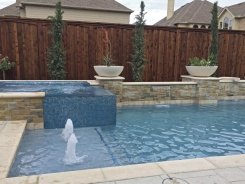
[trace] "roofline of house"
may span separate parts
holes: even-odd
[[[19,15],[7,14],[4,14],[0,15],[0,17],[12,18],[10,17],[16,18],[14,17],[19,18],[20,16]]]
[[[237,16],[235,17],[236,19],[245,18],[245,14],[244,16]]]
[[[225,7],[219,15],[218,18],[220,18],[220,17],[224,12],[226,10],[235,18],[239,18],[237,19],[241,18],[244,18],[245,16],[245,15],[241,16],[236,16],[230,11],[228,7]]]
[[[225,11],[226,10],[235,18],[237,17],[235,16],[234,15],[228,8],[229,7],[227,7],[223,8],[223,9],[219,15],[218,16],[219,19],[220,17]]]
[[[198,22],[177,22],[173,25],[180,24],[199,24],[206,25],[210,25],[210,23]]]
[[[86,10],[94,10],[99,11],[97,10],[104,11],[115,12],[126,13],[130,13],[130,14],[134,12],[133,10],[120,10],[110,9],[96,8],[92,8],[78,7],[70,6],[62,5],[63,8],[77,9]],[[25,2],[21,2],[20,5],[17,6],[21,7],[27,5],[39,6],[54,7],[55,7],[55,5],[47,4],[39,3]]]

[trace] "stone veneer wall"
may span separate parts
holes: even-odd
[[[43,112],[43,99],[45,94],[43,93],[1,93],[0,96],[0,121],[10,121],[23,120],[27,120],[27,129],[40,129],[44,127]]]
[[[238,78],[232,77],[226,77],[216,78],[212,77],[208,78],[202,78],[187,76],[182,76],[182,80],[188,82],[196,82],[198,86],[198,98],[201,100],[208,100],[227,99],[227,97],[233,97],[245,99],[245,81]]]
[[[240,88],[240,86],[242,87],[242,83],[232,83],[222,82],[221,84],[220,82],[219,89],[219,96],[225,97],[228,96],[243,96],[241,95],[245,93],[243,91],[242,93],[242,88]]]
[[[173,83],[123,83],[122,90],[122,95],[121,100],[122,102],[127,101],[157,101],[157,102],[173,100],[195,100],[196,96],[196,91],[197,85],[194,83],[186,83],[177,82]]]
[[[208,78],[204,80],[200,78],[192,77],[188,77],[188,76],[186,77],[182,77],[182,81],[187,82],[195,82],[197,85],[197,98],[200,100],[217,100],[218,98],[220,89],[219,88],[219,79],[217,78]]]
[[[240,81],[238,84],[239,90],[238,95],[241,96],[245,96],[245,79],[244,81]]]
[[[203,103],[211,103],[216,102],[221,99],[245,99],[245,81],[241,81],[237,78],[216,78],[212,77],[208,78],[202,78],[187,76],[182,76],[182,82],[144,82],[140,83],[130,82],[123,82],[123,77],[115,78],[110,78],[96,77],[97,82],[103,87],[113,92],[117,95],[117,100],[119,104],[134,104],[169,103],[192,103],[196,102]]]

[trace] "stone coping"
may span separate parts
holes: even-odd
[[[209,105],[216,104],[220,101],[225,100],[245,100],[245,96],[232,96],[222,97],[222,96],[217,99],[219,100],[193,100],[172,100],[154,101],[131,101],[119,102],[117,103],[117,107],[121,107],[132,106],[137,106],[154,105],[179,105],[177,104],[182,105],[196,104],[205,105]]]
[[[215,157],[201,158],[182,160],[161,162],[142,164],[114,167],[103,168],[86,170],[75,171],[56,173],[46,174],[31,176],[18,177],[12,178],[7,178],[0,180],[1,184],[38,184],[63,184],[67,183],[76,184],[83,184],[98,183],[107,182],[103,184],[108,184],[111,182],[114,184],[114,180],[117,183],[121,181],[135,178],[139,178],[155,176],[173,176],[176,174],[183,175],[192,172],[196,172],[197,176],[202,172],[213,172],[219,170],[226,169],[245,168],[245,155],[235,155],[233,156],[227,156]]]
[[[90,80],[1,80],[0,82],[85,82]]]
[[[121,81],[125,80],[125,78],[120,76],[116,77],[108,77],[94,76],[96,80],[107,81]]]
[[[153,105],[165,105],[182,104],[194,104],[198,102],[195,100],[165,100],[163,101],[129,101],[121,102],[117,103],[117,107],[132,106],[136,106]]]
[[[124,82],[123,85],[132,86],[149,86],[147,85],[152,86],[163,86],[178,85],[197,85],[197,83],[195,82]]]
[[[239,79],[241,78],[235,77],[196,77],[188,75],[183,75],[180,77],[184,78],[196,80],[207,80],[216,81],[220,81],[222,83],[239,82],[243,82],[244,81]]]
[[[45,92],[1,92],[0,94],[0,98],[32,98],[45,97]]]
[[[196,80],[204,80],[219,81],[220,79],[221,78],[213,77],[196,77],[188,75],[181,75],[181,78],[184,78]]]
[[[1,82],[6,82],[4,81],[8,82],[35,82],[33,81],[38,82],[88,82],[90,85],[95,86],[100,84],[95,80],[4,80],[2,81],[0,81]]]
[[[245,96],[227,96],[225,97],[219,97],[219,100],[245,100]]]
[[[86,82],[87,82],[92,86],[99,86],[99,82],[95,80],[86,80]]]
[[[25,121],[4,121],[0,122],[3,126],[0,130],[0,182],[1,184],[1,179],[6,178],[14,160],[15,156],[23,134],[25,130],[27,122]]]
[[[227,83],[236,82],[240,82],[240,78],[236,77],[220,77],[220,82],[223,83]]]

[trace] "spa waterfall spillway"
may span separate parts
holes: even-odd
[[[84,127],[115,125],[116,123],[116,96],[109,91],[104,89],[100,87],[90,86],[90,84],[86,82],[80,82],[76,81],[74,82],[52,81],[27,81],[29,82],[21,81],[8,81],[4,82],[0,82],[0,93],[11,92],[45,92],[44,102],[43,105],[44,127],[47,129],[64,128],[64,125],[68,118],[72,119],[75,128]]]

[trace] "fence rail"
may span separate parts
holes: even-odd
[[[112,46],[112,54],[115,64],[124,65],[125,67],[123,74],[127,81],[131,81],[132,77],[129,63],[132,53],[132,40],[134,25],[103,24],[97,23],[73,22],[66,22],[63,39],[66,53],[67,80],[88,80],[94,79],[95,74],[93,66],[101,63],[105,50],[103,47],[103,32],[102,28],[108,30]],[[185,66],[188,62],[188,59],[195,56],[207,58],[209,49],[211,37],[210,31],[203,29],[191,29],[162,27],[146,26],[145,31],[145,55],[148,62],[145,68],[144,77],[144,81],[179,81],[182,74],[186,74]],[[0,53],[7,56],[16,63],[16,67],[7,73],[8,79],[21,80],[45,80],[49,79],[47,71],[47,50],[51,43],[49,31],[51,23],[47,20],[8,18],[0,18]],[[244,78],[245,74],[245,31],[219,31],[219,68],[217,74],[219,76],[234,76]]]

